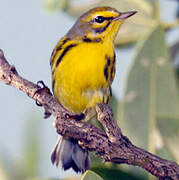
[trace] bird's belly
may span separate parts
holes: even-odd
[[[64,107],[70,111],[76,113],[80,113],[84,111],[87,107],[93,107],[97,103],[106,102],[109,96],[109,84],[106,80],[104,74],[104,68],[106,64],[104,52],[100,51],[96,51],[95,49],[85,48],[84,45],[82,47],[72,49],[63,59],[56,71],[56,80],[54,89],[54,93],[57,98]]]

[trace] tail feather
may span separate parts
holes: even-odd
[[[84,172],[88,169],[89,169],[90,163],[90,161],[89,156],[87,151],[83,149],[77,144],[75,144],[73,149],[72,158],[75,163],[77,166],[78,167],[80,167],[81,171]]]
[[[60,154],[59,155],[60,151],[60,147],[61,148],[60,144],[61,144],[62,139],[59,135],[59,138],[58,138],[54,148],[51,155],[51,160],[52,164],[56,164],[57,167],[59,164],[60,158],[59,160]]]
[[[62,143],[60,145],[61,149],[60,150],[59,157],[58,157],[60,160],[62,164],[63,169],[66,170],[68,169],[72,166],[74,166],[73,163],[74,165],[72,157],[73,151],[73,143],[70,141],[63,138],[62,139]]]
[[[57,167],[58,166],[60,162],[61,163],[64,170],[71,168],[76,172],[80,172],[84,173],[90,166],[90,160],[88,154],[88,152],[80,147],[77,142],[77,141],[71,138],[70,139],[66,139],[62,137],[63,138],[59,138],[54,148],[51,156],[51,160],[54,165],[55,163]]]

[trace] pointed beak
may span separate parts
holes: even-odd
[[[132,16],[138,12],[136,11],[129,11],[131,12],[126,12],[120,13],[120,15],[113,19],[114,21],[123,20],[124,20]]]

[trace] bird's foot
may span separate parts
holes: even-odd
[[[49,88],[45,85],[43,81],[39,81],[38,80],[37,85],[41,87],[41,88],[36,91],[35,94],[37,93],[41,93],[44,92],[50,95],[52,95],[52,93],[51,93]],[[45,119],[49,117],[50,117],[51,113],[52,112],[48,112],[50,111],[45,107],[43,108],[45,108],[44,117]],[[42,104],[36,100],[36,105],[38,106],[42,106]]]
[[[78,114],[68,114],[67,112],[66,117],[67,119],[72,118],[70,119],[74,119],[78,121],[79,121],[85,118],[85,114],[84,113]]]

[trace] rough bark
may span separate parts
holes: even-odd
[[[122,134],[121,130],[114,119],[111,108],[105,104],[100,104],[96,105],[96,110],[98,115],[98,119],[104,127],[105,132],[104,132],[92,125],[84,122],[78,121],[72,118],[73,114],[64,109],[51,94],[45,91],[42,91],[40,86],[29,81],[20,76],[17,72],[14,66],[10,65],[5,58],[2,51],[0,49],[0,80],[9,85],[13,86],[18,89],[23,91],[25,93],[31,98],[35,100],[39,103],[45,108],[46,116],[47,117],[52,113],[55,117],[55,122],[54,124],[58,133],[61,135],[72,137],[78,140],[80,145],[84,148],[90,151],[96,151],[99,156],[105,161],[108,161],[120,164],[122,163],[141,167],[160,179],[161,180],[179,180],[179,166],[174,162],[169,161],[161,158],[146,151],[138,147],[134,146],[128,138]]]

